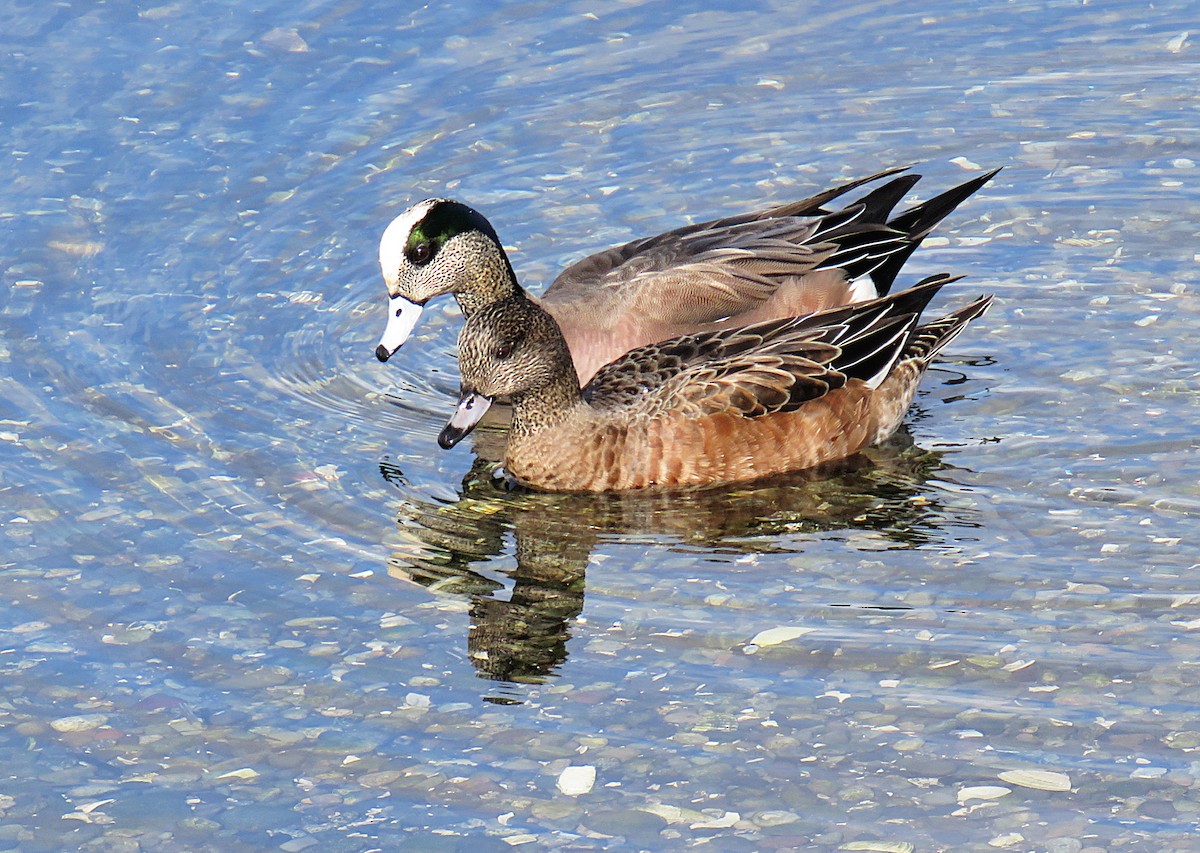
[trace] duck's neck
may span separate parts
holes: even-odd
[[[555,427],[568,419],[576,408],[585,405],[573,366],[568,373],[564,373],[550,385],[512,398],[513,416],[511,429],[513,433],[528,436],[545,429]]]
[[[544,429],[556,427],[571,416],[579,407],[586,407],[575,368],[565,340],[551,317],[538,306],[528,302],[528,310],[544,317],[547,327],[542,355],[548,361],[545,365],[549,380],[536,388],[512,397],[513,411],[512,432],[527,437]]]
[[[546,387],[512,398],[513,416],[511,430],[514,435],[528,437],[547,429],[553,429],[567,420],[578,407],[586,405],[583,401],[576,375],[572,367],[570,372]]]
[[[518,282],[510,262],[499,242],[484,234],[477,232],[470,236],[470,250],[477,260],[463,273],[470,277],[465,284],[455,289],[454,294],[464,315],[469,316],[486,306],[504,299],[525,295]]]

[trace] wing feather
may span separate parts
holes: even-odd
[[[921,176],[897,174],[906,169],[888,169],[860,180],[852,181],[800,201],[764,210],[690,225],[594,254],[568,267],[543,294],[546,301],[590,305],[589,323],[620,324],[634,316],[649,329],[699,326],[749,311],[770,299],[782,287],[818,270],[841,270],[849,282],[869,275],[879,292],[886,292],[904,261],[937,223],[995,173],[979,176],[889,220],[893,209]],[[891,179],[857,201],[831,213],[825,205],[860,186],[887,178]]]
[[[956,279],[939,274],[897,294],[804,317],[766,321],[741,328],[685,336],[638,348],[602,368],[582,392],[590,404],[599,410],[629,408],[645,416],[675,415],[702,417],[724,412],[750,417],[794,410],[807,400],[818,398],[856,378],[874,389],[884,380],[913,339],[921,312],[942,286]]]

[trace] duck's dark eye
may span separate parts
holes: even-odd
[[[510,337],[497,339],[491,352],[493,357],[499,360],[506,360],[511,356],[514,350],[524,339],[525,335],[525,331],[520,329],[508,329],[504,331]]]
[[[429,243],[425,242],[421,242],[412,247],[409,253],[409,257],[412,262],[419,265],[427,263],[431,259],[433,252]]]

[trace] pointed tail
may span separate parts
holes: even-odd
[[[922,325],[915,329],[905,349],[903,357],[919,359],[927,363],[942,349],[958,336],[969,322],[983,315],[992,302],[992,295],[985,295],[963,307],[927,324]]]
[[[890,289],[900,269],[929,233],[953,210],[982,187],[999,172],[997,168],[950,189],[904,212],[887,223],[889,227],[908,235],[907,245],[901,250],[893,253],[870,274],[879,294],[886,294]]]

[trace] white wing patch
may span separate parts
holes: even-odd
[[[870,300],[880,297],[873,282],[868,275],[861,275],[851,283],[848,294],[848,304],[853,304]]]

